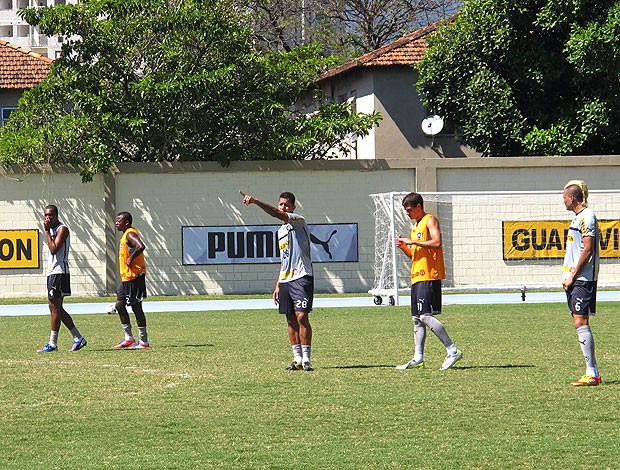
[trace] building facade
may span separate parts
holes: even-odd
[[[20,17],[18,13],[21,9],[32,7],[50,7],[58,5],[71,4],[76,4],[78,0],[0,0],[0,39],[25,49],[28,49],[45,57],[57,58],[65,38],[61,36],[55,36],[49,37],[40,33],[36,27],[31,26]]]
[[[433,110],[426,109],[415,85],[419,77],[413,66],[419,64],[428,47],[427,40],[442,24],[452,21],[451,17],[408,34],[399,39],[322,74],[315,81],[304,102],[299,104],[302,109],[311,111],[317,107],[321,101],[337,103],[350,102],[355,112],[364,113],[380,112],[383,119],[366,137],[351,136],[349,156],[334,152],[333,157],[351,159],[465,158],[480,157],[479,153],[459,143],[453,126],[447,121],[440,132],[430,135],[423,130],[423,120],[435,114]],[[317,89],[320,93],[316,98]]]

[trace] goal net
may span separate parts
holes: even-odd
[[[561,285],[563,256],[568,226],[573,216],[564,206],[561,191],[541,191],[537,192],[470,192],[422,193],[425,211],[435,215],[440,223],[446,271],[444,291],[497,291],[519,289],[558,289]],[[408,236],[415,221],[409,220],[402,206],[402,199],[409,192],[390,192],[370,195],[375,205],[375,242],[374,287],[368,292],[375,296],[375,303],[381,303],[381,296],[389,296],[392,304],[398,302],[398,290],[409,290],[411,260],[395,246],[396,235]],[[599,287],[620,287],[620,191],[591,191],[589,193],[588,205],[596,213],[601,230],[601,266],[599,277]]]

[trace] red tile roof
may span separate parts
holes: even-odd
[[[31,51],[9,43],[0,39],[0,89],[29,89],[34,87],[40,82],[49,74],[53,60]]]
[[[447,23],[452,22],[456,16],[456,14],[445,19],[432,24],[408,34],[400,38],[393,42],[376,49],[340,66],[330,70],[319,76],[314,82],[317,83],[341,74],[347,71],[363,67],[401,65],[413,65],[419,63],[428,47],[426,39],[431,34],[441,25]]]

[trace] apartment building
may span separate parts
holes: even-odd
[[[48,7],[66,4],[76,4],[79,0],[0,0],[0,39],[25,49],[28,49],[45,57],[54,58],[58,57],[64,38],[61,36],[54,36],[50,37],[40,34],[37,28],[31,26],[22,19],[18,14],[19,10],[29,7]]]

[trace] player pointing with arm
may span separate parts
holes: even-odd
[[[439,222],[436,217],[424,211],[423,198],[419,193],[410,193],[404,197],[402,204],[409,218],[416,221],[416,226],[412,229],[410,239],[400,236],[396,237],[396,246],[402,250],[412,261],[411,276],[411,312],[413,320],[415,352],[413,357],[408,363],[397,366],[397,369],[424,368],[424,349],[427,326],[439,338],[446,348],[447,354],[440,370],[450,369],[462,357],[462,353],[456,346],[450,338],[442,323],[433,316],[441,313],[442,302],[441,295],[441,280],[445,279],[445,270],[442,246],[442,240]]]
[[[285,370],[299,370],[312,371],[311,358],[311,350],[312,330],[309,320],[309,314],[312,310],[314,287],[313,271],[310,253],[310,236],[308,227],[303,216],[295,213],[295,196],[289,192],[281,192],[277,207],[272,206],[240,191],[245,205],[255,204],[269,215],[282,221],[282,225],[278,231],[278,241],[281,257],[281,268],[273,293],[274,302],[279,305],[279,313],[286,316],[290,343],[293,353],[293,362]]]

